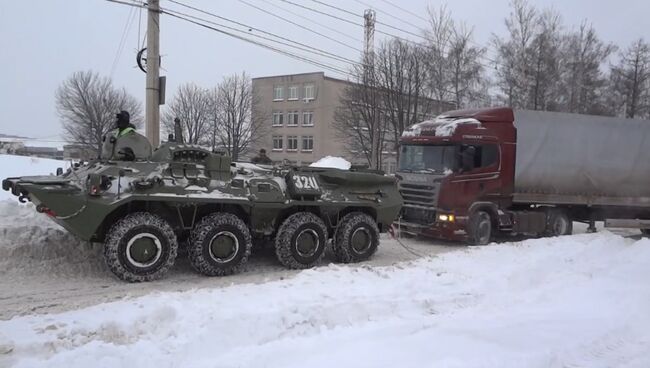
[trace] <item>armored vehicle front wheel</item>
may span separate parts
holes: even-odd
[[[281,225],[276,236],[275,243],[276,255],[281,264],[289,268],[300,269],[309,268],[315,265],[320,259],[323,256],[327,240],[327,229],[321,218],[314,214],[309,212],[299,212],[288,217]]]
[[[192,231],[190,244],[188,250],[188,257],[193,268],[204,275],[213,276],[222,276],[235,273],[241,266],[247,262],[252,246],[252,239],[247,225],[234,214],[226,213],[213,213],[203,218]]]
[[[136,282],[151,281],[163,277],[173,265],[176,258],[178,245],[175,233],[172,228],[165,220],[158,216],[147,212],[136,212],[128,215],[117,221],[109,230],[106,239],[104,250],[105,261],[110,270],[120,279],[130,282]]]
[[[354,212],[346,215],[340,222],[334,235],[333,246],[334,254],[338,262],[348,263],[364,261],[371,257],[377,250],[379,243],[379,230],[376,223],[371,216],[361,212]]]

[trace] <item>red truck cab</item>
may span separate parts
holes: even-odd
[[[516,132],[512,110],[508,108],[487,109],[451,111],[431,120],[414,125],[404,132],[400,141],[399,164],[397,173],[404,204],[399,224],[401,231],[448,239],[468,241],[474,243],[485,243],[486,239],[481,239],[481,233],[489,239],[490,231],[478,229],[478,234],[468,234],[468,228],[492,226],[502,215],[499,208],[511,207],[514,182],[514,164],[516,148]],[[475,218],[479,212],[489,214],[489,218]]]

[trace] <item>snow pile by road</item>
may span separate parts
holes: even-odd
[[[335,367],[650,367],[650,266],[650,240],[631,240],[605,232],[474,248],[387,267],[330,266],[302,272],[295,278],[255,285],[240,285],[219,289],[153,294],[133,300],[115,302],[60,314],[20,317],[0,323],[0,366],[103,367],[129,366],[148,367]]]
[[[102,262],[100,247],[91,245],[76,238],[43,214],[38,214],[32,204],[21,205],[17,202],[6,200],[0,202],[0,277],[6,281],[11,278],[17,278],[37,272],[50,275],[52,277],[71,275],[83,275],[96,274],[99,270],[103,272],[105,268]]]
[[[39,158],[24,156],[0,154],[0,179],[4,179],[8,177],[26,176],[33,175],[47,175],[56,173],[56,169],[60,167],[66,169],[69,165],[67,162],[58,160]],[[2,190],[0,193],[0,201],[6,199],[17,199],[7,191]]]
[[[344,170],[349,170],[351,166],[351,163],[343,158],[339,157],[330,156],[326,156],[313,163],[309,165],[310,167],[331,168],[336,168]]]

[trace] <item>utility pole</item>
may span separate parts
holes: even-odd
[[[159,146],[160,138],[160,79],[159,75],[160,61],[159,36],[159,15],[160,13],[159,0],[148,0],[148,7],[147,34],[147,62],[146,85],[145,130],[146,136],[154,148]]]
[[[364,55],[363,59],[364,77],[364,82],[365,87],[370,89],[371,96],[375,96],[374,83],[375,76],[374,69],[374,37],[376,13],[371,9],[364,10]],[[372,122],[371,157],[371,169],[379,169],[380,142],[379,137],[380,132],[379,113],[375,103],[373,107]]]

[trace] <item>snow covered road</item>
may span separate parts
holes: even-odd
[[[210,278],[197,274],[190,266],[188,261],[181,257],[167,278],[155,282],[143,284],[129,284],[117,280],[103,263],[101,246],[96,243],[93,247],[81,242],[43,215],[36,213],[31,205],[20,205],[15,201],[0,201],[0,289],[0,320],[31,313],[59,312],[121,299],[140,296],[157,291],[183,291],[192,288],[212,288],[245,283],[260,283],[292,277],[300,272],[286,269],[279,264],[272,250],[254,249],[253,254],[243,273],[228,277]],[[418,258],[385,236],[377,253],[368,265],[390,265],[396,262]],[[437,244],[422,240],[409,242],[409,246],[420,254],[431,255],[464,248],[456,244],[451,245]],[[333,258],[325,257],[324,264]]]
[[[0,352],[0,366],[105,367],[125,366],[152,367],[323,367],[342,366],[369,367],[650,367],[650,266],[650,240],[629,239],[607,232],[471,248],[389,266],[327,266],[302,272],[290,278],[263,283],[159,293],[58,314],[26,316],[0,322]]]

